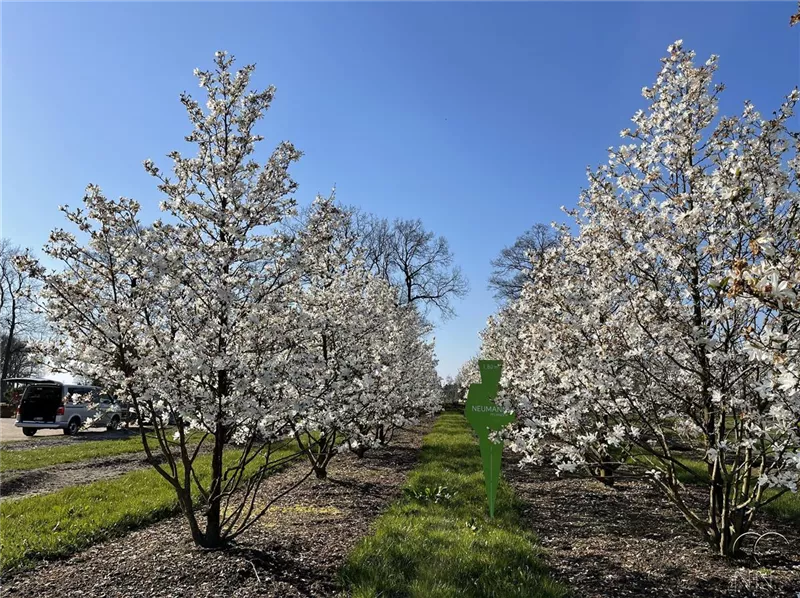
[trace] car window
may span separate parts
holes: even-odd
[[[41,400],[55,400],[60,399],[61,393],[59,387],[53,386],[35,385],[31,385],[26,388],[25,395],[25,400],[34,402]]]
[[[78,395],[80,396],[88,394],[92,392],[92,389],[83,387],[67,387],[67,396],[71,397],[74,395]],[[85,399],[81,398],[76,400],[79,402],[85,402]],[[75,402],[74,398],[72,402]]]

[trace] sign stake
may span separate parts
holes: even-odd
[[[501,407],[494,404],[493,400],[497,394],[502,368],[502,362],[493,360],[479,360],[481,383],[470,385],[464,414],[478,436],[484,470],[484,474],[490,517],[494,519],[496,493],[499,485],[503,444],[492,442],[489,437],[490,433],[501,429],[516,418],[514,414],[507,412]]]

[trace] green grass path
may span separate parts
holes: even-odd
[[[511,488],[502,480],[497,499],[495,520],[489,519],[480,454],[476,438],[461,413],[447,412],[439,417],[432,431],[424,439],[420,464],[412,471],[404,489],[404,496],[379,518],[373,533],[356,546],[341,573],[342,586],[355,598],[377,597],[450,598],[529,598],[566,596],[566,590],[550,578],[541,560],[536,538],[520,525],[520,505]]]
[[[176,514],[179,510],[174,490],[154,469],[148,468],[131,472],[112,479],[64,489],[53,493],[25,498],[4,500],[0,505],[0,573],[30,568],[42,560],[67,556],[102,540],[121,535],[129,530],[146,525]],[[210,476],[210,455],[200,455],[196,463],[202,479]],[[287,444],[273,452],[271,459],[278,460],[297,452],[292,444]],[[226,461],[237,458],[237,450],[229,450],[226,455]],[[257,458],[248,466],[251,473],[259,467]]]
[[[0,450],[0,472],[25,471],[56,465],[78,462],[95,458],[110,457],[144,451],[141,439],[138,435],[130,438],[120,439],[110,439],[94,441],[81,441],[68,445],[59,444],[51,447],[44,446],[28,449]]]

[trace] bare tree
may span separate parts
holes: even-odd
[[[0,375],[3,381],[10,376],[17,375],[23,370],[29,371],[32,360],[31,347],[21,336],[35,327],[35,317],[32,310],[33,304],[30,299],[30,280],[27,274],[16,266],[15,258],[21,254],[21,250],[6,239],[1,239],[0,244],[0,359],[2,359],[2,371]],[[0,391],[0,397],[5,395],[5,383]]]
[[[21,377],[34,375],[38,368],[38,363],[34,349],[30,342],[17,336],[10,339],[5,333],[0,336],[0,346],[4,347],[3,358],[3,370],[9,378]]]
[[[551,227],[541,223],[537,223],[517,238],[513,245],[504,248],[496,259],[491,262],[493,270],[489,279],[488,288],[494,291],[495,298],[501,303],[506,303],[518,299],[526,281],[530,280],[533,272],[547,250],[555,246],[558,241],[558,233]]]
[[[454,406],[459,404],[461,397],[460,386],[452,376],[447,376],[447,377],[442,385],[442,392],[444,396],[443,401],[444,404],[450,406]]]
[[[371,271],[386,280],[398,290],[398,303],[420,305],[420,311],[426,315],[434,308],[444,320],[454,315],[453,300],[465,296],[469,289],[468,281],[454,261],[447,239],[426,230],[420,219],[409,220],[397,219],[392,222],[353,209],[353,225],[358,231],[367,264]]]

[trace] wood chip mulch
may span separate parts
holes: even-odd
[[[743,540],[747,556],[732,562],[716,556],[678,512],[656,489],[642,481],[626,481],[611,489],[592,479],[558,478],[551,468],[531,467],[517,468],[518,459],[511,456],[504,465],[504,475],[526,505],[524,521],[539,537],[552,575],[572,588],[575,596],[580,598],[665,597],[675,598],[768,597],[800,598],[800,530],[796,525],[761,514],[754,531],[760,534],[770,531],[782,533],[786,541],[774,535],[762,538],[753,557],[751,553],[755,537]],[[700,488],[690,501],[699,506],[702,496]]]
[[[133,597],[196,598],[226,596],[245,598],[253,596],[281,598],[334,596],[340,591],[336,576],[348,553],[360,539],[369,533],[371,524],[399,494],[408,473],[418,461],[422,438],[432,422],[428,421],[412,430],[398,432],[388,448],[368,452],[361,461],[349,453],[337,456],[329,467],[329,479],[320,481],[311,476],[297,489],[277,501],[268,515],[237,539],[237,546],[225,551],[201,551],[193,546],[184,519],[176,517],[99,544],[64,560],[51,562],[3,580],[3,595],[16,598],[49,596],[90,598]],[[265,501],[296,482],[308,472],[307,462],[298,463],[266,480],[261,490]]]

